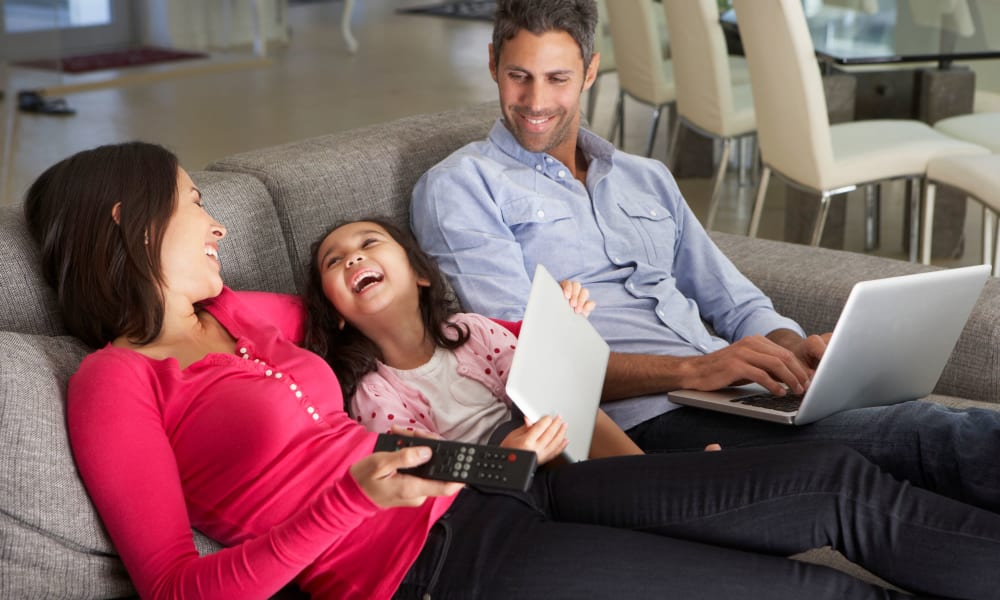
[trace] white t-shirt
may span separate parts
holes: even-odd
[[[438,347],[431,359],[425,364],[413,369],[403,370],[387,367],[407,386],[423,395],[433,408],[432,418],[437,432],[446,439],[467,441],[474,443],[486,443],[494,430],[511,418],[511,410],[503,400],[494,396],[487,387],[474,380],[459,373],[459,363],[453,351]]]

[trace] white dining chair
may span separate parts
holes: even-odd
[[[676,97],[671,61],[663,57],[663,42],[658,24],[661,19],[657,18],[652,0],[613,0],[606,3],[607,15],[610,27],[611,44],[614,50],[619,87],[619,91],[611,136],[612,142],[617,131],[620,147],[624,145],[624,103],[626,95],[642,103],[653,107],[653,117],[645,156],[651,156],[662,111],[667,108],[668,116]]]
[[[801,0],[734,0],[738,25],[750,71],[759,146],[763,168],[758,184],[749,230],[750,236],[756,236],[771,172],[775,173],[791,185],[819,195],[819,210],[813,226],[811,244],[816,246],[821,238],[832,195],[849,192],[861,186],[894,179],[906,179],[910,185],[910,259],[916,261],[919,242],[919,195],[914,184],[921,182],[930,159],[937,156],[988,154],[987,148],[949,137],[918,121],[881,119],[829,124],[822,82]]]
[[[945,156],[933,158],[927,164],[925,192],[923,197],[920,254],[920,262],[930,265],[935,196],[937,185],[945,185],[958,190],[982,205],[982,264],[993,264],[993,276],[1000,274],[1000,247],[998,243],[997,216],[1000,211],[1000,155],[991,154],[983,156]]]
[[[973,143],[989,148],[992,153],[1000,153],[1000,112],[977,112],[969,114],[955,116],[939,120],[933,125],[936,130],[957,139]]]
[[[679,142],[682,126],[705,136],[721,140],[721,150],[705,224],[705,229],[712,229],[718,208],[731,149],[734,141],[753,136],[756,130],[751,86],[746,75],[743,83],[734,83],[724,35],[719,20],[717,0],[662,0],[670,36],[674,78],[676,86],[676,106],[677,114],[669,145],[668,165],[671,169],[675,168],[680,150]]]
[[[993,265],[993,272],[996,276],[1000,267],[996,260],[997,247],[996,229],[997,215],[1000,210],[1000,112],[977,112],[939,120],[933,125],[936,130],[957,139],[981,145],[989,149],[993,154],[989,156],[963,157],[943,157],[931,160],[927,167],[925,192],[923,196],[920,261],[929,265],[931,252],[936,184],[942,184],[960,191],[982,205],[982,261]]]
[[[588,100],[586,112],[586,116],[589,127],[594,128],[594,118],[598,96],[599,84],[603,76],[616,71],[616,65],[613,45],[611,44],[607,14],[606,0],[597,0],[599,19],[595,32],[594,48],[601,55],[596,78],[588,93]]]

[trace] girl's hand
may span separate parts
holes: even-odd
[[[594,301],[588,300],[589,296],[588,290],[581,285],[578,281],[565,280],[560,283],[563,290],[564,294],[570,305],[574,309],[576,313],[581,314],[586,317],[592,312],[596,305]]]
[[[408,429],[405,427],[397,425],[392,425],[390,429],[391,433],[398,435],[401,435],[409,437],[416,437],[432,439],[443,440],[442,436],[435,432],[417,428]]]
[[[544,416],[535,423],[530,425],[526,424],[516,429],[507,435],[500,445],[505,447],[535,451],[539,466],[559,456],[569,443],[566,437],[567,424],[559,417]]]
[[[461,483],[436,481],[397,472],[400,469],[417,466],[428,461],[431,456],[431,448],[424,446],[414,446],[391,452],[376,452],[360,460],[350,467],[350,474],[358,483],[369,499],[381,508],[402,507],[413,507],[421,505],[428,497],[454,495],[465,485]]]

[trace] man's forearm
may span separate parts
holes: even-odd
[[[767,338],[779,345],[796,353],[799,346],[803,341],[804,338],[796,332],[790,329],[777,329],[766,335]]]
[[[644,395],[663,393],[682,388],[710,390],[732,385],[752,382],[760,384],[773,393],[782,393],[786,388],[795,393],[802,393],[808,384],[811,366],[799,354],[814,356],[810,363],[815,363],[822,354],[823,341],[820,336],[812,336],[814,348],[807,347],[806,340],[793,330],[778,329],[765,336],[750,336],[709,354],[684,357],[653,355],[612,353],[609,359],[602,397],[603,401],[608,402]]]
[[[602,401],[609,402],[639,396],[664,392],[684,387],[684,378],[689,357],[677,357],[656,355],[626,354],[612,352],[609,359],[603,390]]]

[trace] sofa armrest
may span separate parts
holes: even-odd
[[[800,323],[807,333],[820,333],[832,330],[853,285],[860,281],[929,271],[937,268],[881,257],[715,232],[712,238],[733,263],[771,299],[778,311]],[[935,393],[996,403],[1000,401],[1000,325],[1000,280],[989,279],[935,389]]]

